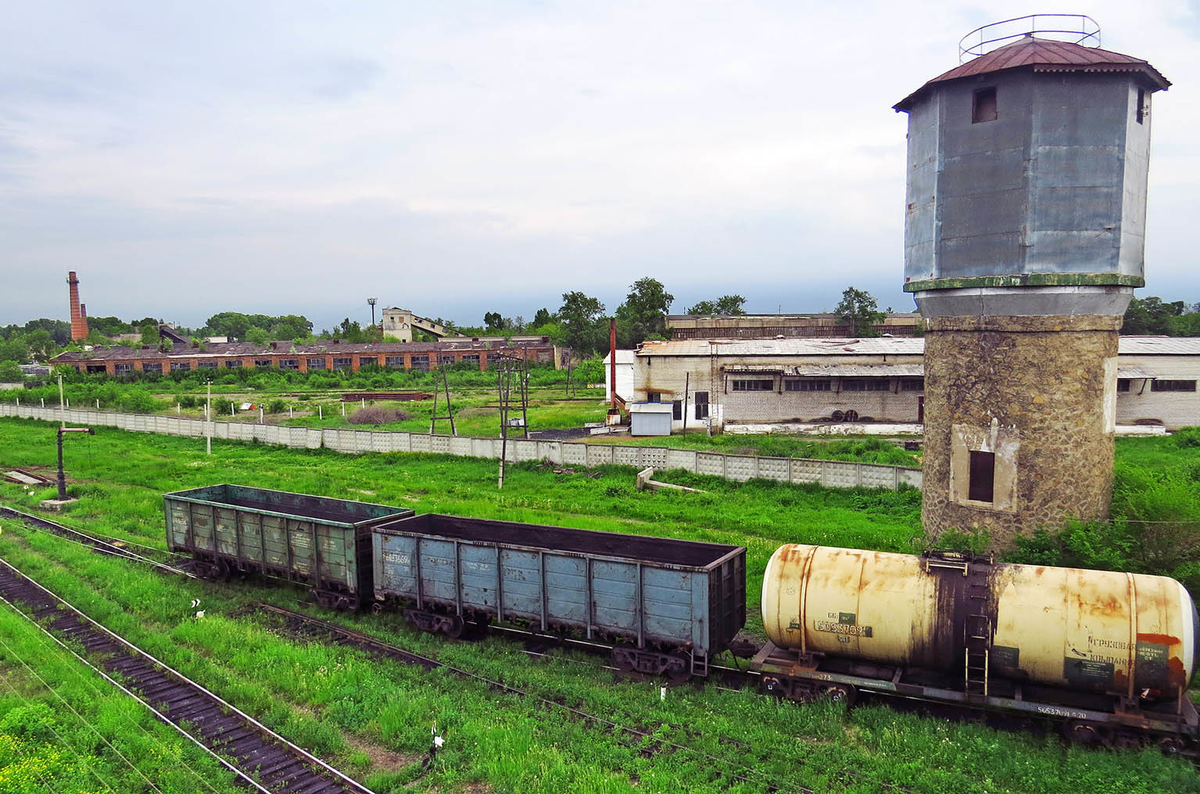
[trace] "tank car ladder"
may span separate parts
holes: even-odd
[[[965,572],[967,579],[967,612],[965,628],[964,689],[968,703],[983,704],[988,696],[988,689],[992,624],[988,611],[988,604],[991,592],[988,582],[989,564],[967,564]]]

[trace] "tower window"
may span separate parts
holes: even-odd
[[[1146,112],[1146,94],[1144,89],[1139,88],[1137,94],[1136,122],[1143,125]]]
[[[968,499],[975,501],[994,502],[995,454],[991,452],[971,451],[968,494]]]
[[[998,116],[997,105],[997,94],[995,86],[976,90],[973,97],[972,123],[978,123],[996,120]]]

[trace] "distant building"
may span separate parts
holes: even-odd
[[[617,391],[628,401],[673,403],[673,429],[690,428],[736,424],[762,424],[856,421],[923,423],[925,386],[924,338],[872,338],[866,339],[702,340],[647,342],[634,354],[633,387],[628,394]],[[1200,339],[1153,336],[1122,336],[1116,365],[1115,418],[1119,424],[1162,424],[1171,429],[1200,424]],[[1055,412],[1052,400],[1040,409]]]
[[[483,371],[504,355],[524,358],[533,364],[558,366],[559,356],[556,347],[547,341],[504,344],[464,339],[431,343],[400,343],[396,342],[348,344],[336,340],[305,344],[282,341],[261,345],[243,342],[197,345],[176,343],[172,350],[164,351],[156,346],[97,348],[87,351],[67,351],[51,360],[51,364],[71,366],[85,373],[100,373],[117,376],[139,372],[160,375],[175,371],[253,368],[274,368],[304,372],[327,370],[359,371],[361,367],[372,365],[387,369],[424,370],[464,363],[475,365]]]
[[[817,313],[813,314],[680,315],[667,315],[666,324],[672,339],[752,339],[824,337],[829,338],[844,338],[854,335],[854,329],[834,313]],[[872,326],[876,334],[908,337],[918,335],[922,326],[919,313],[889,313],[883,322]]]

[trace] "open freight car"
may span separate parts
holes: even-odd
[[[373,530],[376,607],[400,603],[408,620],[422,629],[460,636],[466,621],[512,624],[542,633],[582,635],[590,640],[613,642],[613,660],[623,668],[680,679],[708,674],[708,660],[728,647],[745,622],[745,547],[527,524],[427,514],[376,525]]]
[[[164,494],[168,549],[193,554],[197,573],[204,576],[226,576],[235,572],[259,572],[308,585],[317,603],[341,609],[355,609],[372,595],[371,528],[377,524],[413,514],[411,510],[376,504],[233,485],[223,484]]]

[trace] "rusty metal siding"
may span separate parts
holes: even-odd
[[[993,630],[988,639],[993,676],[1137,699],[1147,689],[1168,700],[1185,690],[1196,665],[1196,612],[1191,597],[1179,583],[1167,577],[1042,566],[987,565],[987,617]],[[916,556],[789,544],[775,551],[764,574],[762,605],[764,629],[775,646],[866,661],[906,665],[947,672],[961,669],[968,612],[966,564],[939,564]]]

